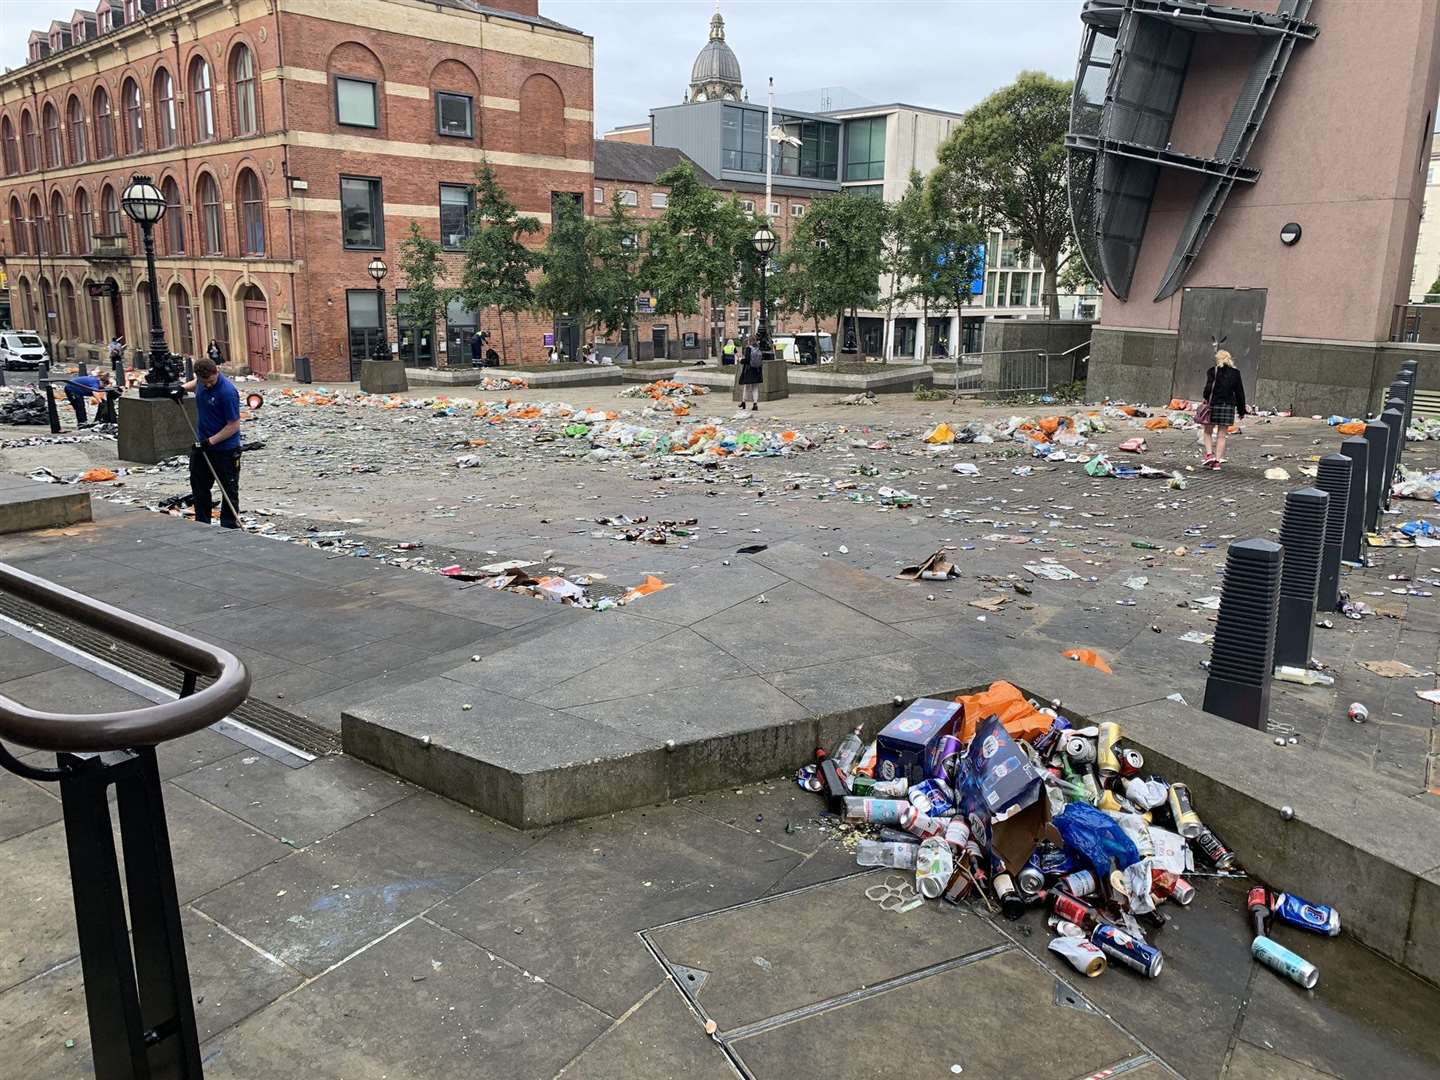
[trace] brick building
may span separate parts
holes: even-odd
[[[117,333],[136,349],[148,345],[148,288],[139,234],[118,203],[132,173],[149,173],[167,197],[168,211],[156,228],[158,297],[170,348],[198,357],[215,340],[229,363],[262,372],[292,372],[295,355],[310,355],[317,379],[344,379],[381,333],[400,341],[410,363],[468,362],[469,341],[483,317],[454,305],[436,328],[395,326],[398,250],[411,221],[453,250],[464,236],[470,181],[482,161],[490,164],[520,211],[548,223],[554,195],[574,192],[591,210],[593,45],[588,36],[538,16],[538,0],[100,0],[97,10],[31,36],[29,63],[0,77],[0,221],[16,326],[48,333],[58,358],[94,359]],[[509,360],[539,360],[546,325],[522,316],[522,349],[511,344]],[[378,254],[391,270],[379,291],[365,268]],[[458,284],[460,256],[454,254],[450,284]]]
[[[678,149],[605,139],[594,143],[594,183],[592,198],[596,215],[607,213],[611,203],[618,200],[641,221],[661,217],[667,204],[668,187],[657,182],[659,177],[682,162],[690,164],[701,182],[726,198],[735,198],[748,213],[763,213],[764,185],[715,178]],[[637,300],[636,326],[639,358],[671,354],[688,358],[716,354],[726,338],[748,335],[758,325],[759,303],[716,305],[707,296],[704,314],[679,319],[680,342],[675,343],[676,319],[656,315],[646,295]],[[814,192],[778,184],[773,185],[769,225],[779,238],[781,250],[789,240],[791,229],[807,213]],[[775,310],[774,334],[787,333],[787,317],[783,311]],[[791,315],[788,330],[810,329]],[[695,346],[685,347],[692,334]]]

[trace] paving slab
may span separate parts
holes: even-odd
[[[0,685],[41,672],[64,667],[64,661],[20,639],[0,630]]]
[[[638,1006],[587,1047],[560,1072],[558,1080],[632,1080],[640,1076],[650,1080],[734,1080],[735,1071],[721,1049],[699,1029],[684,1002],[667,980],[654,988]]]
[[[0,910],[7,914],[0,921],[0,991],[31,978],[78,954],[68,861],[63,824],[58,822],[23,833],[0,844]]]
[[[703,684],[753,674],[750,665],[690,629],[677,629],[603,665],[562,680],[530,696],[530,700],[550,708],[566,709],[656,692]]]
[[[501,958],[423,919],[409,922],[353,959],[254,1015],[205,1046],[205,1069],[208,1080],[252,1080],[256,1077],[303,1076],[323,1080],[482,1075],[495,1072],[499,1062],[505,1076],[551,1077],[610,1026],[611,1019]]]
[[[53,790],[54,785],[43,785],[24,779],[4,770],[0,770],[0,842],[60,820],[61,808],[59,800]]]

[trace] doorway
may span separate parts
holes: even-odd
[[[243,297],[244,320],[247,362],[252,373],[260,375],[268,374],[271,368],[270,341],[267,306],[263,295],[254,285],[246,287]]]
[[[1246,387],[1255,395],[1262,345],[1262,331],[1268,290],[1261,288],[1190,287],[1183,289],[1178,347],[1171,387],[1172,398],[1196,399],[1203,393],[1206,373],[1212,365],[1216,346],[1229,351]]]
[[[652,342],[653,358],[658,359],[668,358],[668,338],[669,328],[664,325],[652,325]]]

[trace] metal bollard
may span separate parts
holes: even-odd
[[[1403,402],[1392,397],[1387,403],[1387,407],[1381,415],[1381,420],[1391,429],[1387,449],[1388,453],[1384,478],[1385,485],[1381,494],[1382,504],[1388,508],[1390,501],[1390,492],[1399,463],[1405,437]]]
[[[37,373],[37,388],[43,395],[45,399],[50,430],[52,434],[59,434],[62,430],[58,411],[52,387],[50,383],[51,371],[49,363],[46,361],[41,363]]]
[[[1280,541],[1283,553],[1274,654],[1274,665],[1308,669],[1325,541],[1330,498],[1327,492],[1313,487],[1287,492],[1280,529]]]
[[[1344,540],[1342,548],[1342,561],[1354,564],[1363,564],[1363,540],[1368,504],[1368,465],[1370,445],[1366,437],[1352,436],[1343,440],[1339,452],[1352,462],[1348,503],[1346,511]]]
[[[1388,487],[1385,474],[1389,451],[1390,426],[1378,419],[1366,421],[1364,437],[1369,444],[1369,459],[1367,469],[1365,531],[1374,531],[1378,526],[1381,505]]]
[[[1316,605],[1318,611],[1333,611],[1339,606],[1339,574],[1350,502],[1352,459],[1342,454],[1336,453],[1323,456],[1318,464],[1316,487],[1328,494],[1328,501],[1323,550]]]
[[[1261,538],[1232,543],[1228,549],[1220,605],[1202,709],[1252,728],[1263,729],[1268,719],[1283,552],[1279,545]]]
[[[1400,397],[1405,403],[1404,415],[1405,427],[1407,431],[1413,422],[1413,410],[1415,374],[1403,369],[1392,384],[1392,396]],[[1394,392],[1398,389],[1398,393]]]

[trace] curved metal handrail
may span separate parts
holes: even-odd
[[[245,701],[252,681],[244,664],[233,653],[0,562],[0,589],[56,614],[71,618],[117,639],[160,656],[185,671],[213,679],[211,684],[193,695],[137,709],[89,714],[69,714],[32,709],[0,693],[0,738],[37,750],[78,753],[111,751],[153,745],[187,735],[219,721]]]

